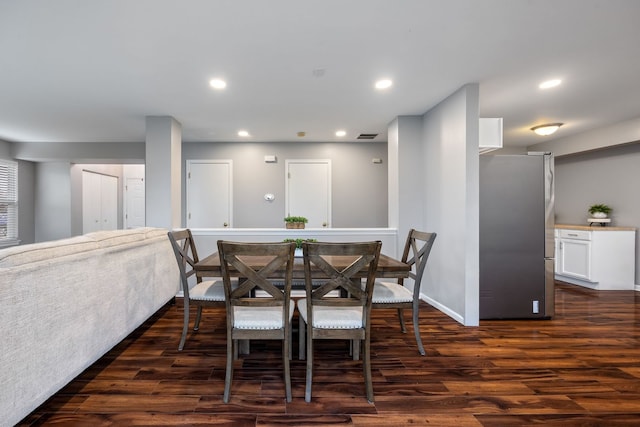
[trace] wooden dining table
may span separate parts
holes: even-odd
[[[411,269],[409,265],[401,261],[387,255],[381,254],[379,260],[376,272],[376,278],[404,278],[408,277]],[[194,269],[198,277],[220,277],[222,273],[220,265],[220,260],[218,252],[214,252],[194,265]],[[328,262],[340,269],[348,267],[356,258],[348,256],[331,256],[326,258]],[[260,268],[265,265],[271,258],[266,256],[241,257],[246,262],[252,267]],[[293,279],[304,279],[304,263],[302,257],[296,257],[294,261],[293,274]],[[312,268],[312,278],[317,279],[326,278],[319,268]],[[279,271],[275,273],[273,278],[280,278],[284,277],[284,271]],[[362,277],[366,277],[366,272],[362,272]],[[235,275],[234,271],[230,271],[230,275]]]

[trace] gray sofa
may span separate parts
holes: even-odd
[[[0,250],[0,408],[0,426],[9,426],[18,422],[107,352],[177,294],[179,282],[179,272],[166,230],[158,228],[141,228],[129,230],[102,231],[61,240],[13,247]]]

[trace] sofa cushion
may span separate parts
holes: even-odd
[[[77,236],[75,237],[52,241],[16,246],[0,250],[0,267],[14,267],[36,262],[93,250],[98,248],[97,242],[85,236]]]

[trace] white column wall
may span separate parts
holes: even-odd
[[[389,196],[388,204],[389,208],[389,226],[398,229],[398,257],[401,257],[407,235],[411,227],[426,232],[423,226],[425,213],[425,194],[423,184],[425,177],[426,165],[424,161],[422,135],[422,116],[399,116],[389,125],[388,146],[389,168],[388,176]]]
[[[477,84],[468,84],[450,96],[424,115],[423,128],[423,142],[425,146],[426,187],[425,228],[438,234],[421,289],[429,302],[465,325],[474,326],[479,325],[479,250],[478,199],[479,195],[478,178],[479,171],[478,148],[478,118],[479,92]]]
[[[477,84],[468,84],[420,117],[398,117],[389,127],[389,218],[397,218],[397,224],[390,222],[390,227],[397,227],[400,240],[412,226],[425,231],[438,233],[424,276],[421,289],[424,299],[456,320],[468,326],[477,326],[479,322],[479,276],[478,173],[478,119],[479,92]]]
[[[166,116],[147,116],[146,121],[146,157],[145,168],[146,226],[163,227],[169,229],[180,227],[181,223],[181,169],[182,164],[181,137],[181,125],[174,118]]]

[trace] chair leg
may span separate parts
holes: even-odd
[[[284,377],[285,387],[286,401],[290,403],[292,399],[291,392],[291,384],[290,367],[291,349],[291,345],[290,336],[286,336],[283,340],[283,363]]]
[[[406,333],[406,328],[403,313],[403,309],[399,308],[398,307],[397,311],[400,323],[402,333]]]
[[[299,338],[299,360],[305,360],[305,355],[306,343],[305,336],[306,324],[302,318],[303,317],[299,316],[299,324],[298,328],[299,334],[298,340]]]
[[[425,352],[421,338],[420,332],[419,321],[419,305],[414,302],[413,311],[413,326],[417,344],[419,352],[423,357],[425,354]]]
[[[307,330],[306,345],[306,357],[307,361],[306,366],[306,378],[305,401],[310,403],[312,394],[312,387],[313,365],[313,336],[311,330]]]
[[[355,360],[359,360],[360,356],[360,340],[351,340],[351,344],[350,342],[351,347],[352,359]]]
[[[189,324],[189,301],[185,298],[184,305],[184,314],[183,327],[182,334],[178,349],[180,351],[182,351],[184,347],[188,330]]]
[[[230,330],[227,335],[227,357],[226,366],[225,383],[223,399],[224,403],[228,403],[230,395],[230,390],[233,374],[234,348],[237,348],[237,346],[232,338]]]
[[[195,331],[199,330],[199,326],[201,318],[202,310],[203,307],[200,305],[199,304],[196,316],[196,318],[193,331],[194,330]]]
[[[364,340],[363,351],[363,365],[365,385],[367,399],[369,403],[374,403],[374,396],[372,382],[372,377],[370,359],[370,339],[368,335]]]

